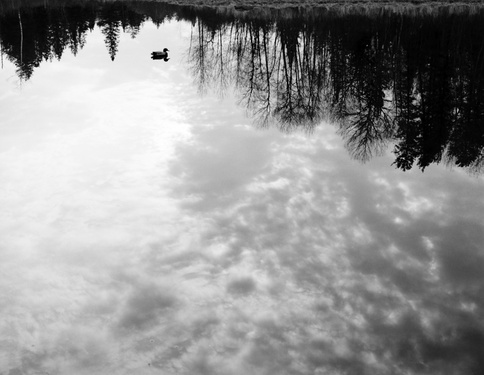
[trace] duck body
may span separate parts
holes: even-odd
[[[153,51],[151,54],[151,58],[157,60],[162,59],[166,61],[168,61],[168,54],[169,50],[166,48],[164,48],[163,51]]]

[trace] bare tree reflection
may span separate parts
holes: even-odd
[[[484,163],[484,12],[454,13],[448,11],[430,15],[385,12],[344,14],[325,10],[308,14],[286,9],[278,14],[237,17],[230,13],[141,2],[90,3],[56,7],[46,6],[9,9],[0,1],[0,31],[1,53],[16,66],[18,77],[28,80],[42,61],[62,58],[67,48],[75,55],[85,46],[87,32],[98,26],[103,33],[109,57],[115,59],[122,30],[134,37],[148,18],[158,25],[174,17],[191,22],[193,26],[189,63],[201,93],[214,87],[222,96],[232,85],[236,87],[240,102],[261,126],[275,125],[286,132],[302,129],[309,133],[325,119],[334,119],[351,155],[363,161],[393,146],[396,167],[407,171],[415,165],[423,170],[433,163],[444,162],[478,171]],[[380,373],[439,373],[484,374],[484,330],[483,235],[482,226],[471,221],[452,223],[452,215],[436,221],[440,208],[396,224],[394,213],[403,213],[399,194],[359,195],[358,186],[336,184],[325,187],[328,193],[317,194],[315,187],[321,180],[314,178],[293,190],[261,189],[253,200],[212,218],[214,233],[222,232],[240,251],[279,248],[283,251],[270,251],[270,267],[289,264],[287,271],[297,274],[293,292],[313,283],[307,290],[324,299],[321,309],[315,305],[311,314],[325,316],[338,315],[344,329],[337,324],[325,333],[326,342],[316,340],[311,329],[301,328],[305,346],[316,350],[304,352],[294,345],[292,334],[281,335],[279,327],[274,328],[286,354],[294,351],[297,357],[291,361],[308,364],[300,373],[326,372],[352,374],[369,373],[368,363],[386,362]],[[341,186],[356,190],[344,196],[361,215],[325,231],[318,228],[305,231],[303,226],[328,225],[332,217],[322,220],[326,211],[312,210],[341,190]],[[125,328],[135,329],[156,321],[159,308],[170,307],[174,302],[151,287],[139,293],[145,298],[157,300],[153,314],[138,317],[136,292],[118,322]],[[346,264],[341,268],[320,253],[328,233],[338,233],[332,242]],[[285,201],[301,204],[295,193],[315,191],[314,198],[302,197],[303,220],[294,225],[294,210],[286,209]],[[255,284],[249,277],[229,284],[228,293],[243,295],[252,291]],[[8,373],[23,373],[37,361],[52,360],[46,356],[32,357],[26,352],[18,355],[27,364]],[[213,190],[210,186],[197,190],[182,190],[180,194],[192,197]],[[393,209],[373,210],[358,207],[362,196],[373,201],[360,203],[370,207],[391,207],[397,201]],[[180,185],[200,186],[188,172]],[[188,144],[193,153],[184,158],[199,158],[199,150]],[[261,348],[272,346],[261,334]],[[338,335],[347,335],[344,345],[337,343]],[[315,322],[322,327],[329,321],[317,318]],[[286,251],[286,243],[298,250]],[[268,240],[267,232],[279,233]],[[200,164],[188,162],[195,171]],[[236,353],[239,359],[246,354],[242,351]],[[423,245],[427,235],[431,244]],[[230,237],[237,230],[239,238]],[[250,159],[257,162],[258,153]]]
[[[325,119],[335,122],[350,154],[363,162],[391,147],[395,156],[395,166],[407,171],[415,165],[422,170],[434,163],[443,162],[476,171],[482,168],[484,157],[484,38],[484,11],[482,7],[447,7],[429,14],[409,11],[401,13],[383,10],[363,12],[319,8],[309,12],[291,8],[268,12],[245,10],[241,12],[199,7],[179,7],[163,3],[145,2],[74,2],[70,4],[14,7],[7,0],[1,0],[0,36],[3,56],[17,65],[17,75],[26,81],[43,60],[60,59],[67,47],[74,55],[84,46],[86,33],[96,26],[101,29],[110,58],[114,60],[118,51],[120,32],[126,32],[135,38],[145,20],[151,19],[157,25],[173,18],[189,21],[193,25],[189,56],[190,68],[200,92],[213,89],[223,96],[231,86],[235,86],[239,102],[259,126],[266,127],[272,124],[287,132],[299,129],[310,132]]]
[[[473,13],[444,11],[437,15],[378,13],[361,14],[355,13],[342,15],[328,10],[312,16],[295,11],[285,10],[276,17],[250,17],[240,20],[228,19],[217,28],[215,24],[205,25],[205,18],[199,18],[194,31],[190,53],[191,66],[200,90],[205,92],[210,85],[223,94],[230,81],[236,85],[240,100],[260,127],[275,123],[283,132],[301,128],[310,133],[323,119],[330,119],[339,124],[339,132],[345,140],[349,152],[356,158],[364,161],[393,145],[396,158],[394,163],[399,169],[408,170],[415,164],[423,170],[431,164],[443,161],[477,171],[482,164],[484,144],[482,122],[484,84],[480,78],[484,69],[482,39],[473,37],[484,32],[483,13],[480,8]]]

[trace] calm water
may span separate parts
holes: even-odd
[[[2,66],[0,76],[0,374],[234,374],[482,374],[484,370],[484,179],[481,174],[484,138],[484,13],[477,9],[397,12],[376,10],[248,12],[198,10],[138,2],[106,4],[84,2],[77,6],[15,8],[2,4],[0,23]],[[150,59],[150,53],[169,48],[169,61]]]

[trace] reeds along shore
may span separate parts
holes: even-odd
[[[162,3],[181,6],[198,6],[223,8],[238,12],[247,12],[255,9],[260,10],[264,8],[278,9],[291,8],[309,9],[320,8],[336,10],[341,12],[364,11],[364,10],[371,11],[381,9],[392,9],[396,11],[407,11],[430,12],[436,9],[446,8],[451,11],[459,11],[463,9],[470,9],[484,5],[484,0],[468,0],[464,1],[446,0],[435,1],[417,0],[403,1],[381,0],[374,0],[370,1],[364,0],[287,0],[283,1],[277,0],[150,0],[150,2]],[[121,2],[131,3],[144,2],[147,0],[0,0],[0,11],[15,9],[19,7],[54,6],[67,6],[77,4]]]

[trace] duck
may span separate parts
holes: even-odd
[[[151,54],[151,58],[155,60],[157,60],[164,59],[162,60],[167,61],[169,60],[168,55],[169,50],[166,48],[164,48],[163,51],[153,51]]]

